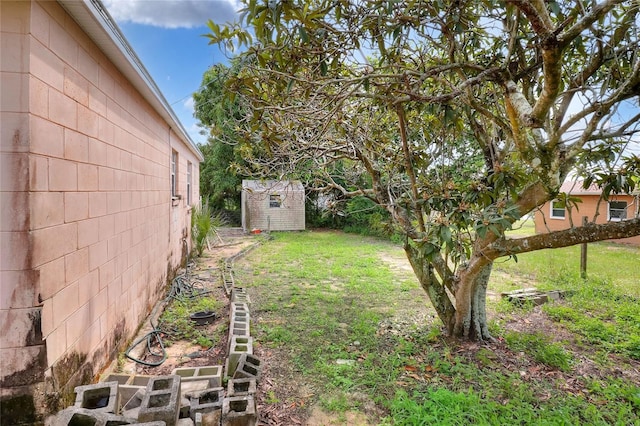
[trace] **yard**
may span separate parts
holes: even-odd
[[[579,279],[579,247],[520,255],[517,263],[511,260],[496,264],[489,291],[492,333],[499,339],[496,344],[456,343],[442,335],[440,323],[413,275],[400,246],[376,239],[328,231],[312,231],[295,233],[280,233],[235,263],[236,285],[246,288],[251,296],[252,334],[256,338],[255,353],[264,361],[265,369],[258,393],[260,418],[267,425],[328,424],[370,425],[468,424],[639,424],[640,420],[640,262],[640,249],[607,244],[590,244],[588,281]],[[498,297],[501,291],[532,286],[570,291],[569,298],[539,307],[511,305]]]

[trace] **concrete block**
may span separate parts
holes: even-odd
[[[249,312],[249,307],[247,303],[243,302],[232,302],[230,305],[230,311],[232,316],[235,312]]]
[[[236,370],[241,355],[247,353],[253,355],[253,338],[249,336],[242,336],[232,335],[228,355],[226,362],[225,375],[228,377],[233,377],[233,375]]]
[[[180,400],[179,415],[179,419],[189,418],[190,416],[190,405],[191,407],[190,399],[185,397],[186,396],[182,396]]]
[[[129,384],[132,385],[137,386],[141,386],[146,388],[149,382],[154,376],[148,375],[134,375],[132,379]]]
[[[196,423],[189,417],[185,417],[187,418],[181,418],[177,420],[176,426],[192,426]]]
[[[205,418],[207,413],[211,413],[215,411],[221,412],[224,396],[224,388],[220,387],[215,388],[210,388],[192,395],[190,400],[191,404],[191,416],[195,421],[195,416],[197,413],[201,413]],[[203,423],[205,420],[203,417]]]
[[[190,380],[181,382],[181,394],[189,398],[193,394],[211,387],[209,384],[209,379],[205,379],[203,380]]]
[[[138,418],[139,422],[164,421],[167,426],[175,426],[179,416],[180,388],[181,377],[177,375],[156,376],[149,380],[144,397],[141,404]]]
[[[211,388],[220,387],[222,382],[222,366],[218,365],[213,365],[211,366],[189,367],[177,368],[172,371],[172,375],[177,375],[181,377],[181,382],[183,386],[183,393],[184,391],[184,385],[189,382],[194,381],[200,381],[207,380],[208,383],[207,388]]]
[[[252,379],[229,379],[227,387],[227,397],[243,396],[254,395],[257,391],[257,383],[256,379],[250,378]]]
[[[255,426],[257,422],[257,415],[255,401],[253,396],[239,396],[237,397],[224,398],[222,412],[222,426]]]
[[[74,406],[76,407],[108,413],[118,414],[120,405],[118,389],[118,382],[114,381],[75,387],[76,397]]]
[[[112,382],[114,381],[118,383],[118,385],[124,385],[128,383],[133,379],[133,375],[127,374],[122,374],[112,373],[107,375],[100,381],[103,382]]]
[[[230,322],[243,322],[250,323],[250,316],[249,312],[245,311],[236,311],[231,314]]]
[[[245,337],[250,337],[250,331],[249,324],[242,322],[231,322],[229,328],[229,332],[228,341],[230,346],[232,340],[234,336]]]
[[[120,397],[120,402],[124,405],[140,391],[144,393],[146,389],[146,386],[122,385],[118,386]]]
[[[202,415],[202,413],[196,413],[194,422],[195,424],[195,426],[203,426]]]
[[[240,356],[236,370],[234,373],[233,378],[236,379],[246,378],[250,379],[252,378],[259,382],[262,370],[262,363],[260,359],[250,354],[245,353]]]
[[[136,419],[96,410],[72,406],[61,411],[57,414],[52,422],[53,426],[110,426],[123,425],[138,424]],[[164,422],[146,426],[165,426]]]
[[[250,300],[249,296],[247,292],[244,288],[240,287],[233,287],[231,290],[231,295],[230,299],[232,303],[242,302],[248,304],[246,305],[250,305]]]
[[[136,418],[137,420],[139,414],[140,408],[146,392],[145,388],[139,390],[130,398],[127,401],[122,408],[122,415],[131,418]]]

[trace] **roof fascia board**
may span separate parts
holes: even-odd
[[[204,161],[203,154],[185,130],[182,124],[139,58],[120,30],[117,25],[100,0],[58,0],[59,3],[133,85],[178,135],[200,161]]]

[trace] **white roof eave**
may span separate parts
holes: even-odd
[[[204,161],[203,154],[188,134],[150,75],[100,0],[58,0],[58,2],[71,16],[104,53],[159,114],[173,129],[200,161]]]

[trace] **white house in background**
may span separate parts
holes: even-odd
[[[271,181],[243,180],[241,196],[242,226],[245,232],[256,229],[264,231],[288,231],[305,229],[305,192],[301,181]]]
[[[199,197],[199,164],[204,158],[99,0],[0,1],[1,140],[0,165],[1,246],[0,307],[0,413],[2,425],[31,424],[41,422],[45,414],[72,403],[74,386],[91,382],[133,336],[158,299],[164,296],[165,285],[184,259],[185,239],[189,242],[191,206]]]

